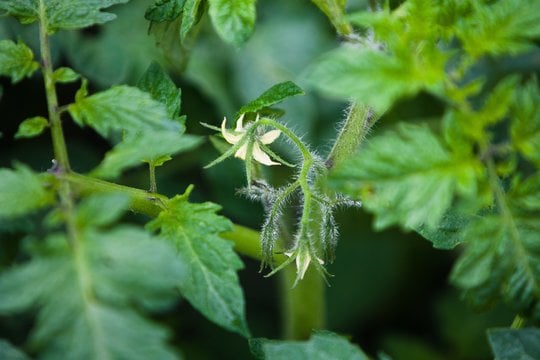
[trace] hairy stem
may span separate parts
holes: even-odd
[[[355,153],[358,147],[365,138],[378,118],[367,105],[361,104],[356,102],[352,102],[349,108],[346,120],[340,130],[336,140],[326,161],[327,168],[331,168],[341,163]]]
[[[309,150],[299,138],[289,129],[284,125],[278,122],[267,118],[263,118],[258,121],[258,124],[263,125],[267,125],[275,128],[279,130],[287,136],[297,147],[301,153],[304,160],[313,158]]]
[[[312,266],[308,269],[303,279],[298,281],[298,270],[291,266],[286,266],[280,274],[281,305],[283,330],[283,338],[291,340],[301,340],[309,338],[312,330],[324,328],[326,320],[325,301],[325,286],[324,279]],[[259,124],[273,127],[279,130],[293,142],[301,153],[303,158],[302,167],[296,182],[304,194],[304,201],[302,215],[300,222],[300,236],[306,239],[309,226],[311,211],[312,191],[309,186],[308,177],[315,160],[308,148],[303,143],[292,131],[282,124],[270,119],[264,118],[259,120]]]
[[[308,269],[303,280],[298,282],[293,289],[293,286],[296,281],[296,272],[294,267],[288,266],[281,273],[281,290],[283,325],[283,334],[285,339],[296,340],[304,340],[310,337],[311,333],[314,329],[323,329],[325,325],[326,312],[325,305],[325,285],[323,277],[312,266]]]
[[[149,188],[149,192],[154,193],[158,192],[157,191],[157,186],[155,172],[155,165],[153,162],[149,162],[149,181],[150,185]]]
[[[47,102],[48,107],[49,119],[55,159],[57,168],[62,172],[69,171],[70,167],[68,155],[62,128],[53,72],[49,41],[47,30],[48,26],[45,5],[45,0],[39,0],[39,30],[42,70],[44,79]]]

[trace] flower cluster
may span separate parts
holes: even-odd
[[[326,177],[327,170],[322,160],[310,152],[300,139],[284,125],[272,119],[256,116],[255,120],[245,125],[243,114],[238,118],[234,130],[226,128],[227,118],[223,119],[220,128],[207,126],[220,132],[224,139],[232,146],[206,167],[209,167],[231,156],[245,160],[247,182],[248,187],[239,191],[252,199],[262,201],[265,206],[267,214],[261,231],[262,267],[268,264],[273,268],[274,246],[280,238],[287,259],[270,273],[268,277],[294,261],[297,269],[297,281],[303,279],[310,265],[324,276],[327,272],[324,267],[325,263],[332,261],[338,234],[337,225],[332,214],[335,207],[344,203],[342,198],[321,185],[324,181],[319,181]],[[302,157],[301,166],[294,180],[281,188],[274,188],[261,179],[251,180],[252,160],[265,166],[282,165],[293,166],[278,156],[267,146],[279,138],[282,133],[295,145]],[[301,202],[301,213],[297,228],[293,237],[287,240],[280,230],[284,227],[283,209],[293,198]],[[265,131],[269,127],[273,129]]]

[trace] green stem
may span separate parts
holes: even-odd
[[[122,193],[128,195],[131,200],[129,207],[132,211],[152,217],[156,217],[165,208],[168,198],[163,195],[105,181],[72,172],[71,173],[56,175],[61,181],[66,180],[72,186],[75,191],[81,195],[88,195],[96,193]],[[262,260],[261,254],[260,235],[257,231],[238,225],[234,225],[232,231],[221,234],[223,238],[233,241],[235,244],[235,250],[241,254],[260,261]],[[274,254],[274,262],[279,265],[285,261],[286,257],[280,254]]]
[[[149,192],[154,193],[158,192],[157,191],[157,186],[155,172],[155,165],[153,162],[149,162],[149,173],[150,181],[149,179],[150,185]]]
[[[53,76],[52,62],[50,52],[49,40],[47,30],[48,25],[44,0],[39,0],[39,24],[40,46],[42,62],[42,68],[44,79],[48,109],[50,126],[56,165],[60,172],[64,172],[69,171],[70,167],[68,155],[63,133],[61,122],[55,83]]]
[[[263,118],[258,121],[257,125],[267,125],[275,128],[279,130],[283,133],[297,146],[303,157],[304,161],[308,159],[312,159],[312,156],[309,150],[299,138],[289,129],[284,125],[278,122],[268,118]]]
[[[521,315],[516,315],[511,325],[511,328],[516,329],[520,329],[524,327],[526,323],[526,319],[520,316]]]
[[[326,162],[327,167],[331,168],[342,163],[346,159],[356,152],[357,148],[365,138],[378,118],[367,105],[354,102],[350,106],[347,117],[339,133]]]
[[[235,250],[241,254],[257,260],[262,260],[262,252],[260,240],[260,232],[235,224],[234,223],[232,231],[220,234],[224,238],[233,241],[235,244]],[[273,254],[273,261],[278,265],[282,264],[287,258],[281,254]]]
[[[286,266],[280,274],[280,283],[282,307],[283,338],[293,340],[301,340],[309,338],[313,329],[324,329],[326,316],[325,305],[325,284],[324,279],[313,267],[309,267],[302,280],[298,281],[298,270],[291,266]],[[276,128],[286,135],[297,147],[303,156],[302,167],[296,182],[300,187],[304,195],[303,209],[300,224],[301,238],[308,239],[307,231],[310,225],[312,194],[308,180],[309,172],[315,160],[308,148],[303,143],[292,131],[282,124],[270,119],[264,118],[258,121],[260,125],[266,125]]]
[[[72,172],[59,175],[60,180],[67,180],[80,195],[90,195],[96,193],[122,193],[127,195],[131,198],[130,206],[130,210],[147,215],[151,217],[156,217],[163,210],[168,199],[167,197],[156,193],[151,193],[147,191],[113,183],[83,175]]]
[[[281,273],[281,280],[283,328],[283,332],[284,338],[292,340],[303,340],[308,339],[314,329],[323,329],[325,325],[326,312],[325,305],[325,291],[326,287],[323,277],[311,266],[307,271],[303,280],[298,282],[294,288],[293,287],[296,280],[296,272],[294,267],[288,266]]]

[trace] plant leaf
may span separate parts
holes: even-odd
[[[190,31],[199,20],[202,12],[200,10],[201,0],[186,0],[184,6],[182,14],[182,20],[180,30],[180,36],[182,43],[186,40]]]
[[[137,87],[151,95],[153,99],[158,101],[166,106],[168,115],[170,119],[174,119],[178,117],[181,109],[181,90],[174,83],[158,63],[152,62],[137,84]]]
[[[33,211],[51,204],[54,202],[54,195],[51,189],[47,189],[41,178],[27,167],[23,165],[16,165],[14,170],[4,168],[0,168],[0,218],[10,218],[24,215]]]
[[[400,56],[387,54],[377,51],[345,46],[326,54],[309,67],[305,75],[308,82],[319,90],[331,96],[347,99],[354,98],[374,108],[376,112],[382,113],[386,110],[398,99],[405,96],[411,96],[417,93],[423,88],[431,87],[443,80],[445,76],[443,59],[430,59],[429,64],[418,62],[405,53]]]
[[[255,4],[255,0],[209,0],[209,14],[215,29],[220,37],[227,42],[236,45],[240,45],[247,41],[253,30],[256,16]]]
[[[4,11],[6,15],[14,16],[23,24],[30,24],[39,19],[40,13],[40,1],[44,2],[46,16],[47,32],[51,34],[61,29],[77,29],[107,22],[113,20],[117,16],[100,10],[116,4],[125,3],[130,0],[72,0],[68,1],[62,0],[5,0],[0,3],[0,11]]]
[[[53,72],[53,77],[54,81],[61,83],[66,83],[73,82],[79,79],[80,78],[80,74],[79,74],[72,69],[68,67],[60,67]]]
[[[28,360],[29,358],[24,353],[14,346],[5,340],[1,339],[0,340],[0,358],[6,360]]]
[[[203,138],[199,136],[188,135],[177,132],[154,131],[145,133],[129,136],[107,153],[103,161],[92,172],[93,176],[104,178],[116,178],[126,169],[143,164],[143,162],[154,163],[165,156],[169,156],[182,152],[188,151],[196,147],[202,143]]]
[[[181,14],[184,4],[184,0],[158,0],[146,10],[145,14],[145,18],[150,21],[158,23],[163,22],[171,22],[175,19]]]
[[[471,220],[478,217],[477,215],[470,215],[468,216],[458,211],[458,209],[450,208],[442,217],[436,228],[430,228],[423,225],[423,224],[416,228],[414,230],[431,242],[435,248],[442,249],[452,249],[463,242],[463,229],[469,224]]]
[[[467,245],[465,251],[454,266],[451,277],[452,282],[465,291],[470,299],[479,305],[487,305],[496,298],[500,296],[507,300],[514,309],[519,312],[526,312],[538,305],[540,298],[540,258],[537,251],[538,247],[537,240],[540,235],[540,223],[519,217],[506,218],[501,216],[491,215],[471,223],[464,233],[464,238]],[[535,317],[540,317],[540,312],[536,311]]]
[[[20,41],[16,43],[10,40],[0,40],[0,75],[9,76],[14,84],[15,83],[21,80],[25,77],[29,77],[38,69],[39,65],[34,59],[34,54],[30,48]]]
[[[540,5],[539,1],[517,0],[500,0],[488,6],[482,3],[472,2],[472,13],[464,20],[458,22],[457,35],[467,53],[475,57],[479,57],[484,54],[497,55],[508,53],[513,54],[531,49],[534,45],[534,40],[540,38]]]
[[[236,113],[235,118],[238,118],[242,114],[250,112],[256,113],[262,110],[280,102],[290,97],[305,94],[303,90],[296,84],[290,81],[286,81],[272,86],[272,87],[267,90],[256,99],[251,101],[247,104],[240,108],[240,110]]]
[[[347,341],[345,338],[329,331],[317,331],[312,334],[310,340],[302,342],[298,341],[282,341],[263,339],[251,339],[250,344],[251,350],[257,359],[266,360],[286,360],[290,359],[301,360],[318,360],[337,359],[360,360],[368,360],[369,358],[363,353],[361,349]]]
[[[358,154],[335,169],[331,175],[333,184],[339,189],[355,198],[362,200],[365,207],[376,215],[375,228],[381,229],[393,224],[400,224],[406,228],[435,230],[454,199],[455,193],[469,198],[475,196],[477,178],[481,176],[483,169],[482,164],[473,157],[457,156],[451,153],[427,127],[402,123],[396,130],[372,139],[367,147],[361,150]]]
[[[133,305],[138,303],[148,310],[158,310],[171,303],[177,296],[174,289],[178,278],[184,276],[184,267],[174,255],[174,251],[167,242],[158,241],[145,232],[132,227],[123,227],[104,232],[89,228],[81,232],[75,249],[68,247],[67,240],[63,235],[52,235],[46,239],[43,250],[34,255],[32,260],[4,272],[0,278],[0,313],[4,314],[39,309],[37,323],[32,335],[32,346],[42,351],[43,358],[102,359],[112,358],[139,359],[175,359],[176,355],[166,346],[167,331],[141,316]]]
[[[188,267],[188,275],[179,280],[179,286],[182,294],[190,303],[210,320],[229,330],[239,333],[247,337],[249,333],[245,319],[243,294],[236,272],[244,266],[233,250],[233,245],[219,236],[220,233],[231,229],[231,223],[226,219],[215,214],[221,207],[212,203],[193,204],[188,202],[188,196],[192,188],[188,188],[185,194],[176,196],[168,202],[167,209],[162,211],[158,217],[147,225],[152,229],[159,230],[160,237],[166,239],[175,245],[177,250],[177,255]]]
[[[83,200],[79,205],[77,209],[76,220],[80,228],[91,226],[99,227],[109,225],[118,220],[128,207],[130,203],[130,197],[121,193],[104,193],[102,194],[94,194]]]
[[[512,115],[511,120],[511,135],[512,143],[524,157],[533,162],[536,166],[540,166],[540,92],[537,81],[531,81],[518,90],[511,111]]]
[[[180,130],[181,125],[168,119],[166,106],[153,99],[151,95],[137,88],[128,86],[116,86],[106,90],[87,97],[77,94],[75,103],[69,105],[69,111],[74,120],[80,125],[89,125],[104,137],[110,137],[114,131],[132,133],[155,130],[176,131]]]
[[[37,136],[41,134],[45,128],[49,126],[48,120],[45,118],[40,116],[36,116],[25,120],[20,124],[17,133],[13,136],[16,138],[29,138]]]
[[[531,360],[540,358],[540,328],[529,328],[519,329],[501,328],[488,330],[488,339],[494,355],[497,360],[524,360],[529,359]]]

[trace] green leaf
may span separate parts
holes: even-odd
[[[29,24],[37,21],[40,17],[40,2],[43,2],[46,16],[47,32],[51,34],[61,29],[77,29],[107,22],[113,20],[116,16],[113,14],[101,11],[101,9],[107,8],[113,5],[127,2],[129,0],[72,0],[68,1],[62,0],[5,0],[0,3],[0,11],[4,11],[6,15],[14,16],[23,24]]]
[[[507,300],[514,309],[519,312],[528,311],[537,304],[540,299],[540,256],[538,256],[538,247],[537,240],[540,236],[540,223],[536,220],[531,220],[510,214],[509,217],[490,215],[471,223],[464,233],[464,239],[467,245],[464,253],[458,260],[452,272],[451,281],[467,292],[469,298],[479,305],[485,305],[500,296]]]
[[[540,211],[540,173],[538,170],[535,174],[530,176],[523,180],[514,182],[510,193],[511,197],[510,200],[512,207],[516,213],[528,215],[537,211]]]
[[[354,98],[374,108],[376,112],[382,113],[386,110],[399,98],[414,95],[424,88],[434,87],[438,83],[444,80],[444,58],[439,58],[422,62],[415,60],[412,55],[404,52],[398,56],[356,47],[344,46],[325,55],[309,67],[305,75],[308,82],[319,90],[331,96],[347,99]]]
[[[38,69],[39,65],[34,59],[34,54],[30,48],[20,41],[16,43],[10,40],[0,40],[0,75],[2,75],[11,77],[12,82],[15,83],[21,80],[25,77],[29,77]]]
[[[116,178],[125,170],[135,166],[142,165],[143,162],[152,163],[157,166],[156,162],[165,156],[170,159],[170,156],[178,153],[188,151],[198,146],[202,142],[203,138],[198,136],[188,135],[177,132],[154,131],[147,133],[129,136],[107,153],[104,160],[97,168],[92,171],[93,176],[105,178]]]
[[[531,360],[540,358],[540,329],[531,327],[531,328],[518,329],[502,328],[488,330],[488,339],[494,355],[497,360]]]
[[[156,240],[144,231],[131,227],[122,227],[106,232],[102,232],[89,228],[78,234],[76,247],[69,247],[67,240],[63,235],[54,235],[47,238],[42,251],[38,251],[30,261],[4,272],[0,278],[0,313],[7,314],[38,309],[36,327],[32,333],[31,346],[40,351],[43,358],[98,359],[175,359],[175,355],[166,345],[167,331],[141,316],[142,310],[158,310],[168,305],[177,298],[175,287],[177,279],[184,276],[184,265],[178,261],[171,246],[165,242]]]
[[[449,112],[446,120],[450,123],[446,125],[452,125],[451,122],[457,122],[455,126],[458,134],[454,134],[454,142],[459,135],[464,134],[477,141],[485,141],[487,134],[487,128],[504,120],[511,107],[515,100],[515,91],[518,81],[518,76],[508,76],[498,83],[496,87],[489,92],[480,109],[474,111],[458,112],[460,111]]]
[[[0,169],[0,218],[10,218],[24,215],[38,209],[51,204],[54,202],[54,195],[51,189],[47,189],[41,178],[27,167],[22,165],[17,165],[14,170],[3,168]]]
[[[20,124],[17,133],[13,136],[16,138],[29,138],[37,136],[41,134],[45,128],[49,126],[48,120],[46,118],[39,116],[33,117],[25,120]]]
[[[181,91],[174,83],[158,63],[153,62],[148,68],[139,81],[137,85],[140,89],[150,94],[154,100],[156,100],[165,105],[167,109],[167,114],[171,120],[178,117],[181,109]]]
[[[177,18],[181,14],[185,0],[158,0],[146,10],[145,14],[145,18],[150,21],[159,23],[162,22],[170,22]]]
[[[525,0],[500,0],[489,6],[480,2],[471,2],[473,13],[458,23],[457,35],[467,53],[476,58],[486,54],[492,55],[511,54],[526,51],[534,47],[534,40],[540,38],[540,2]]]
[[[347,341],[345,338],[329,331],[315,331],[309,340],[304,342],[296,341],[282,341],[262,339],[252,339],[250,342],[251,349],[256,358],[262,360],[287,360],[291,359],[300,360],[321,360],[336,359],[359,360],[368,360],[369,358],[363,353],[361,349]]]
[[[423,225],[423,224],[417,228],[413,229],[432,243],[434,247],[440,249],[452,249],[463,242],[463,229],[470,223],[471,219],[476,218],[476,215],[468,215],[463,214],[456,209],[450,208],[442,217],[436,228],[430,228]]]
[[[108,90],[84,98],[84,91],[76,96],[76,102],[69,105],[69,111],[74,120],[80,125],[89,125],[104,137],[109,137],[115,132],[125,132],[130,133],[155,130],[176,131],[180,130],[180,124],[169,120],[166,106],[153,99],[151,95],[137,88],[128,86],[115,86]]]
[[[538,82],[535,80],[529,82],[518,90],[513,104],[511,110],[511,135],[512,143],[524,157],[533,162],[536,166],[540,166],[540,91],[538,87]]]
[[[475,198],[477,178],[481,176],[483,169],[482,164],[474,157],[451,154],[441,141],[427,126],[401,123],[396,131],[392,131],[371,140],[366,148],[334,170],[331,176],[334,186],[355,198],[362,200],[365,207],[376,215],[375,228],[381,229],[393,224],[400,224],[406,228],[435,230],[452,203],[456,194],[469,198]]]
[[[129,196],[119,193],[107,193],[105,194],[94,194],[83,200],[79,205],[77,209],[76,219],[79,227],[95,226],[96,227],[109,225],[118,220],[129,206],[130,200]]]
[[[79,74],[72,69],[68,67],[60,67],[53,72],[53,80],[60,83],[66,83],[73,82],[79,79],[80,78],[80,74]]]
[[[180,37],[183,43],[187,39],[190,31],[199,20],[202,15],[201,6],[201,0],[186,0],[184,6],[182,14],[182,20],[180,30]]]
[[[188,188],[185,194],[176,196],[167,203],[167,208],[161,212],[157,218],[148,224],[151,229],[159,229],[160,237],[166,239],[175,245],[177,250],[177,256],[188,266],[187,275],[180,279],[178,284],[184,297],[197,309],[209,319],[227,329],[246,336],[250,335],[246,324],[243,293],[236,272],[244,266],[233,250],[233,244],[220,237],[219,233],[230,230],[232,225],[228,220],[215,214],[221,207],[212,203],[193,204],[188,202],[188,196],[192,188]]]
[[[305,94],[303,90],[296,84],[290,81],[286,81],[272,86],[272,87],[267,90],[256,99],[251,101],[242,107],[235,116],[235,118],[239,117],[242,114],[250,112],[256,113],[262,110],[280,102],[290,97]]]
[[[8,342],[2,339],[0,339],[0,358],[4,360],[28,360],[29,358],[21,351]]]
[[[209,14],[215,29],[220,37],[227,42],[236,45],[240,45],[247,41],[253,30],[256,16],[255,0],[208,0],[209,6]]]

